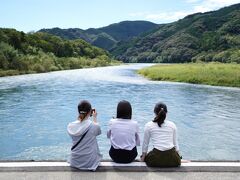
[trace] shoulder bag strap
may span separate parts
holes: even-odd
[[[87,133],[89,129],[81,136],[81,137],[77,143],[71,147],[71,151],[72,150],[77,147],[78,144],[80,143]]]

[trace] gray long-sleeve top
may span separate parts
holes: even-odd
[[[97,136],[101,134],[101,130],[99,125],[89,120],[85,120],[81,122],[79,120],[72,122],[68,124],[67,130],[72,139],[73,145],[75,145],[81,137],[86,131],[88,131],[87,133],[80,143],[71,151],[71,155],[69,161],[70,165],[73,167],[80,169],[87,170],[91,170],[95,171],[98,166],[99,165],[102,158],[102,156],[100,153],[96,137]]]

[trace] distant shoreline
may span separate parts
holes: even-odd
[[[56,70],[49,71],[43,72],[30,71],[26,71],[12,70],[13,69],[7,70],[1,70],[0,68],[0,78],[2,77],[6,77],[15,76],[29,74],[39,74],[53,72],[59,71],[70,70],[83,69],[88,68],[101,67],[112,66],[116,65],[120,65],[121,64],[120,60],[118,63],[118,61],[114,61],[109,63],[99,66],[97,63],[96,66],[92,65],[88,66],[85,66],[81,68],[66,69]]]
[[[217,86],[240,87],[240,64],[236,64],[232,63],[228,64],[222,63],[217,63],[192,63],[182,64],[160,65],[156,65],[138,70],[138,74],[142,75],[147,78],[151,80],[158,81],[165,81],[182,82],[196,84],[201,84]]]

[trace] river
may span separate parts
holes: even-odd
[[[106,137],[107,124],[110,118],[116,115],[116,107],[118,102],[123,99],[127,100],[132,104],[133,112],[133,119],[138,121],[140,128],[141,141],[143,137],[143,130],[145,123],[152,120],[154,116],[153,111],[154,106],[158,101],[162,101],[166,103],[168,107],[168,119],[174,122],[178,128],[178,136],[181,153],[184,159],[199,160],[240,160],[240,88],[218,87],[203,85],[195,85],[184,83],[160,82],[150,81],[136,74],[136,70],[150,65],[148,64],[130,64],[128,65],[61,71],[39,74],[35,74],[7,77],[0,77],[0,160],[66,160],[69,156],[69,152],[71,144],[71,140],[66,131],[66,127],[69,122],[76,120],[77,114],[77,105],[81,99],[87,99],[98,112],[98,117],[102,130],[102,134],[98,138],[98,143],[104,159],[109,159],[108,152],[110,145],[109,141]],[[141,148],[137,148],[140,155],[141,153]]]

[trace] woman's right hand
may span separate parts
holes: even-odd
[[[93,122],[97,123],[97,113],[96,108],[92,113],[93,118]]]

